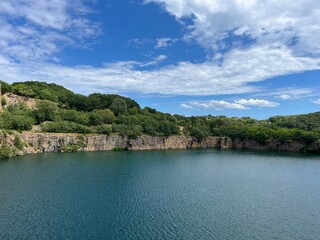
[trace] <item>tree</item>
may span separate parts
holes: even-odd
[[[40,100],[42,101],[37,101],[36,108],[34,111],[35,117],[38,123],[40,123],[46,121],[53,121],[57,115],[58,109],[57,103],[52,102],[45,100]]]
[[[113,112],[112,111],[108,109],[103,109],[105,110],[95,110],[89,113],[89,121],[90,125],[98,125],[107,124],[111,124],[115,121],[115,117]]]
[[[190,132],[190,135],[198,139],[198,141],[201,141],[209,135],[201,129],[199,127],[195,126],[194,128],[193,126]]]
[[[122,99],[120,98],[115,98],[112,102],[112,103],[109,108],[110,108],[110,109],[117,117],[120,114],[126,114],[127,112],[127,106],[126,102]]]

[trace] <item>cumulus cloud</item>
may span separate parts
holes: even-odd
[[[242,46],[246,44],[250,39],[257,44],[266,44],[276,46],[290,46],[297,53],[320,54],[320,48],[318,41],[320,34],[319,16],[320,14],[320,2],[317,0],[301,0],[297,1],[285,0],[280,1],[268,0],[263,1],[257,0],[186,0],[146,0],[146,2],[155,2],[160,4],[171,14],[181,21],[185,18],[189,17],[192,21],[191,25],[188,25],[189,32],[186,37],[195,39],[205,47],[215,49],[228,48],[234,44]]]
[[[221,101],[214,100],[206,101],[192,101],[184,103],[183,102],[180,106],[183,108],[190,109],[194,108],[199,109],[212,109],[216,110],[233,109],[237,109],[239,110],[250,109],[246,106],[261,107],[276,107],[280,105],[279,103],[275,102],[271,102],[266,100],[258,99],[251,99],[247,100],[245,99],[241,99],[233,102]]]
[[[27,0],[12,0],[8,1],[0,1],[0,49],[0,53],[10,59],[20,61],[56,60],[55,54],[60,51],[66,46],[72,46],[79,47],[85,45],[85,40],[93,37],[99,34],[99,29],[97,24],[89,21],[86,17],[90,10],[83,4],[79,1],[51,0],[49,1]]]

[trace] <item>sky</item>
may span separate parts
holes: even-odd
[[[289,115],[320,111],[320,0],[314,0],[119,0],[0,0],[0,79],[8,83],[33,80],[59,84],[75,92],[87,95],[94,92],[105,93],[114,93],[133,98],[143,107],[148,106],[163,112],[188,116],[195,115],[219,115],[243,117],[248,116],[259,119],[264,119],[276,115]]]

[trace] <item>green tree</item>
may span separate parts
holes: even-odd
[[[117,116],[121,114],[126,114],[127,112],[127,105],[125,101],[123,99],[119,98],[114,98],[116,99],[113,99],[112,103],[109,108],[110,108],[111,111]]]
[[[42,101],[37,101],[36,105],[36,109],[34,110],[34,114],[37,121],[39,123],[46,121],[53,121],[57,115],[58,111],[58,108],[57,103],[45,100],[40,100]]]
[[[90,125],[94,125],[111,124],[115,121],[115,117],[113,112],[112,111],[108,109],[103,109],[105,110],[95,110],[89,113],[89,121]]]

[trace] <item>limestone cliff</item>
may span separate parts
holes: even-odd
[[[269,150],[293,152],[298,152],[303,150],[307,147],[304,144],[296,142],[291,142],[279,143],[271,141],[264,145],[252,140],[233,139],[226,137],[209,137],[201,141],[191,137],[181,136],[157,137],[144,135],[134,139],[128,139],[128,137],[114,134],[110,135],[88,135],[74,134],[52,133],[30,133],[32,132],[16,133],[15,132],[7,133],[1,132],[0,135],[0,149],[4,154],[0,152],[4,157],[8,157],[27,154],[47,152],[89,151],[98,151],[119,150],[123,149],[132,150],[154,150],[177,149],[211,148],[226,149],[242,149]],[[310,146],[316,149],[320,149],[320,142]]]

